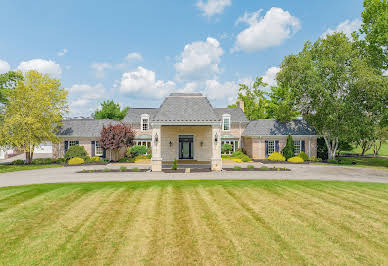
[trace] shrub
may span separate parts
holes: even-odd
[[[112,170],[108,168],[104,168],[103,171],[104,172],[110,172]]]
[[[271,161],[285,161],[286,159],[283,155],[278,152],[275,152],[271,154],[267,159]]]
[[[136,168],[132,168],[131,171],[135,172],[139,172],[139,168],[135,167]]]
[[[334,164],[338,164],[338,161],[336,160],[330,159],[326,161],[329,163]]]
[[[81,172],[83,173],[87,173],[89,171],[85,169],[81,169],[83,170]]]
[[[241,157],[241,161],[244,162],[250,162],[251,160],[247,155],[243,155],[245,156]]]
[[[230,159],[233,158],[229,155],[221,155],[222,159]]]
[[[292,157],[288,159],[288,162],[295,163],[303,163],[304,161],[301,157],[297,156],[293,157]]]
[[[287,159],[288,159],[294,156],[294,145],[292,137],[289,135],[288,135],[286,144],[282,151],[282,155]]]
[[[254,165],[248,165],[247,168],[252,169],[256,168],[255,167]]]
[[[120,166],[120,171],[123,172],[125,172],[127,169],[127,167],[123,166],[121,168]]]
[[[262,170],[266,170],[270,169],[266,166],[263,166],[259,168]]]
[[[241,170],[241,167],[239,166],[234,166],[234,168],[232,169],[237,170]]]
[[[314,156],[311,156],[310,159],[310,161],[316,162],[320,162],[323,160],[320,158],[318,158]]]
[[[177,170],[177,161],[175,157],[173,163],[173,164],[171,168],[173,170]]]
[[[12,165],[24,165],[25,163],[25,161],[23,160],[14,160],[12,163]]]
[[[149,152],[146,157],[148,158],[146,159],[152,159],[152,154],[153,153]]]
[[[73,157],[75,158],[71,158],[68,162],[69,165],[79,165],[84,163],[84,159],[77,157]]]
[[[233,150],[233,146],[231,144],[227,143],[226,143],[222,145],[221,150],[222,153],[228,153]]]
[[[146,157],[148,156],[143,155],[139,155],[141,156],[137,156],[135,159],[134,157],[135,161],[140,160],[150,160]]]
[[[236,157],[239,158],[245,155],[242,151],[237,151],[232,153],[232,157]]]
[[[33,159],[32,162],[32,164],[40,165],[43,164],[51,164],[55,161],[53,159],[49,158],[36,158],[38,159]]]
[[[297,156],[303,159],[304,161],[308,161],[309,160],[309,156],[304,152],[302,152],[304,151],[300,152]]]
[[[66,152],[64,158],[67,160],[71,159],[76,157],[81,158],[84,160],[88,157],[88,154],[84,147],[79,145],[73,145],[75,146],[71,146]]]
[[[90,157],[90,161],[94,162],[98,162],[101,161],[101,158],[97,156],[92,156],[94,157]]]
[[[66,159],[64,158],[57,158],[55,162],[57,163],[61,163],[62,164],[66,162]]]
[[[145,155],[149,150],[146,146],[140,145],[134,145],[127,150],[127,154],[125,154],[129,157],[133,157],[133,158],[141,155]]]
[[[123,163],[126,162],[133,162],[136,160],[133,158],[124,157],[120,159],[119,162]]]

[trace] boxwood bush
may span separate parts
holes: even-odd
[[[82,158],[84,161],[88,156],[88,154],[84,147],[79,145],[73,145],[75,146],[71,146],[66,152],[64,157],[66,160],[70,160],[72,158],[76,158],[74,157]]]
[[[25,161],[23,160],[15,160],[10,164],[15,165],[24,165],[25,163]]]
[[[271,161],[285,161],[286,159],[283,155],[278,152],[276,152],[272,153],[270,156],[269,155],[267,159]]]
[[[297,156],[293,157],[292,157],[288,159],[288,162],[295,163],[303,163],[304,161],[301,157]]]
[[[303,159],[304,161],[308,161],[309,160],[309,156],[304,152],[302,152],[304,151],[300,152],[297,156]]]
[[[79,165],[84,163],[84,159],[77,157],[73,157],[75,158],[71,158],[68,162],[69,165]]]
[[[32,164],[40,165],[45,164],[50,164],[54,163],[54,160],[50,158],[36,158],[38,159],[33,159],[32,162]]]
[[[140,145],[134,145],[127,150],[127,154],[126,155],[133,158],[141,155],[145,155],[149,150],[146,146]]]

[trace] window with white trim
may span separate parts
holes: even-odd
[[[103,148],[100,146],[98,141],[95,141],[95,156],[102,156],[103,154]]]
[[[275,145],[276,146],[275,144],[275,140],[269,140],[268,142],[267,140],[268,150],[268,156],[275,152],[276,151],[275,147],[276,149]]]
[[[146,131],[149,130],[149,116],[148,114],[145,114],[141,115],[141,129],[142,131]]]
[[[230,129],[231,119],[229,114],[224,114],[222,118],[223,124],[223,126],[222,127],[224,131],[229,131]]]
[[[77,140],[72,140],[68,142],[68,147],[70,148],[72,146],[79,145],[79,141]]]
[[[231,144],[233,148],[232,151],[223,153],[222,154],[226,155],[230,155],[234,152],[238,150],[238,145],[239,141],[237,140],[225,140],[221,141],[221,146],[225,144]]]
[[[295,156],[299,154],[302,150],[301,149],[302,147],[301,142],[303,141],[299,140],[295,140],[293,141],[294,145],[294,154]]]

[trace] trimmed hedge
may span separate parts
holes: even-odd
[[[271,161],[285,161],[286,159],[283,155],[278,152],[276,152],[272,153],[270,156],[269,155],[267,159]]]
[[[75,158],[71,158],[68,162],[69,165],[79,165],[84,163],[84,159],[77,157],[73,157]]]
[[[10,164],[15,165],[24,165],[25,163],[25,161],[23,160],[15,160]]]
[[[300,152],[297,156],[303,159],[304,161],[308,161],[309,160],[309,156],[304,152],[302,152],[304,151]]]
[[[66,152],[64,158],[67,160],[71,159],[76,157],[81,158],[84,160],[88,157],[88,154],[84,147],[79,145],[73,145],[75,146],[71,146]]]
[[[33,159],[32,162],[32,164],[38,165],[47,164],[51,164],[55,162],[53,159],[49,158],[36,158],[38,159]]]
[[[127,156],[129,157],[133,157],[133,158],[141,155],[145,155],[149,150],[146,146],[140,145],[135,145],[131,147],[127,150]]]
[[[303,163],[304,161],[301,157],[297,156],[293,157],[292,157],[288,159],[288,162],[295,163]]]

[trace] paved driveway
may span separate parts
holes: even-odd
[[[281,172],[249,172],[245,171],[239,172],[228,172],[224,171],[220,172],[196,173],[185,174],[173,173],[148,172],[142,173],[138,172],[120,173],[122,172],[106,173],[75,173],[84,169],[92,169],[103,168],[106,166],[85,166],[54,168],[24,171],[0,174],[0,187],[31,184],[48,183],[81,182],[123,181],[167,180],[200,180],[223,179],[227,180],[238,179],[274,179],[297,180],[327,180],[350,181],[388,183],[388,170],[380,169],[350,167],[318,165],[278,165],[289,168],[293,171]]]

